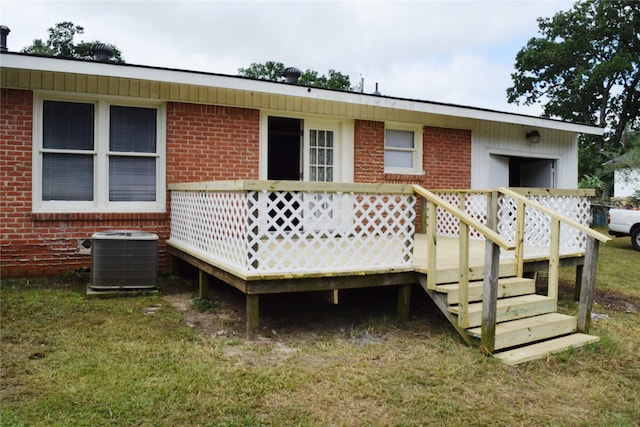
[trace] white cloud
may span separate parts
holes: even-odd
[[[314,69],[322,73],[334,69],[350,75],[354,86],[363,74],[370,92],[378,81],[385,95],[422,99],[538,115],[538,110],[518,108],[506,103],[505,89],[509,86],[515,55],[528,39],[537,35],[536,17],[548,16],[572,6],[572,1],[353,1],[349,2],[315,1],[55,1],[3,0],[0,4],[1,24],[10,26],[9,49],[18,51],[36,38],[47,39],[47,28],[66,20],[85,27],[85,33],[76,40],[100,40],[117,45],[128,63],[232,74],[254,62],[276,60],[303,69]]]

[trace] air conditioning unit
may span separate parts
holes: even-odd
[[[145,289],[157,287],[158,273],[157,269],[158,251],[158,236],[149,232],[126,230],[113,230],[92,234],[91,264],[91,288],[100,290],[115,289]]]

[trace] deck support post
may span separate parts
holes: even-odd
[[[198,296],[200,299],[204,299],[208,298],[209,286],[209,275],[205,272],[201,270],[199,272],[199,289]]]
[[[497,314],[497,296],[498,290],[499,268],[500,247],[486,238],[485,259],[485,270],[483,282],[483,290],[482,311],[480,350],[486,355],[493,354],[495,348],[495,334]],[[498,194],[494,191],[488,196],[487,211],[487,226],[494,230],[497,228]]]
[[[178,260],[176,256],[170,255],[169,258],[169,270],[171,275],[174,276],[178,276],[179,271],[178,266],[179,261]]]
[[[595,289],[595,282],[599,248],[599,241],[593,237],[587,236],[586,249],[584,265],[581,285],[577,321],[577,331],[583,333],[588,333],[590,328],[591,314],[593,305]]]
[[[582,283],[582,279],[584,268],[584,264],[577,264],[576,267],[575,285],[574,292],[574,300],[579,302],[580,298]]]
[[[399,320],[403,322],[409,320],[410,308],[410,300],[412,284],[403,284],[398,286],[398,292],[397,315]]]
[[[251,340],[255,340],[257,337],[257,331],[259,320],[259,295],[255,294],[246,294],[246,333],[247,339]]]

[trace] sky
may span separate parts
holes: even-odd
[[[511,86],[516,54],[530,38],[539,36],[537,19],[571,9],[573,1],[545,0],[519,0],[325,1],[213,1],[153,1],[95,0],[65,1],[0,0],[0,24],[11,28],[7,43],[9,51],[19,51],[37,39],[47,40],[49,28],[60,22],[70,21],[85,28],[84,33],[76,36],[75,42],[97,40],[117,45],[127,63],[235,75],[239,68],[274,60],[304,70],[311,69],[327,75],[330,68],[349,76],[354,87],[364,78],[364,92],[374,92],[376,82],[380,92],[387,96],[448,103],[537,116],[542,112],[541,105],[521,106],[507,103],[506,89]]]

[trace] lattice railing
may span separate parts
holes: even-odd
[[[590,199],[586,196],[568,194],[564,191],[558,191],[556,195],[552,190],[544,194],[537,194],[532,190],[526,196],[542,205],[582,224],[588,227],[590,215]],[[524,258],[548,255],[550,239],[550,220],[548,215],[526,206],[525,211]],[[452,191],[435,193],[452,205],[460,207],[461,199],[465,200],[463,211],[486,226],[487,192],[467,192]],[[510,242],[515,242],[516,218],[516,202],[508,196],[502,195],[498,198],[498,233]],[[587,237],[578,230],[561,223],[561,239],[560,254],[584,253]],[[438,221],[437,225],[438,235],[452,237],[457,237],[459,233],[458,222],[454,216],[438,208]],[[473,239],[483,238],[476,230],[470,229],[469,237]],[[512,257],[512,253],[504,252],[503,257]]]
[[[208,183],[204,185],[192,184],[171,189],[171,242],[211,260],[233,268],[247,275],[276,275],[351,272],[390,269],[410,269],[413,265],[413,251],[415,227],[415,196],[403,186],[347,185],[312,185],[302,183],[279,186],[272,182],[242,181],[235,185]]]

